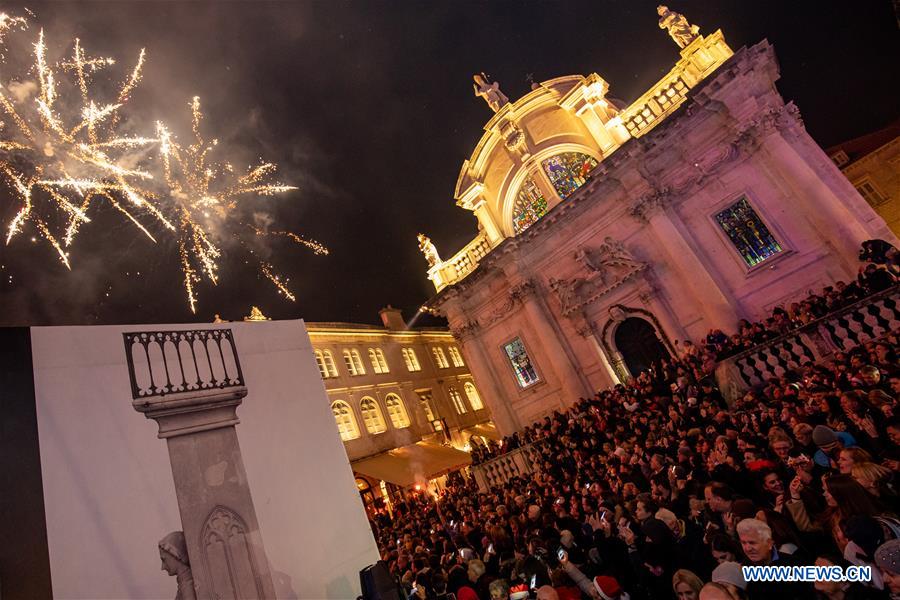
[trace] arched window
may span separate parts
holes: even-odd
[[[386,395],[385,400],[385,404],[390,419],[395,429],[401,429],[409,426],[410,422],[404,405],[400,397],[395,394],[391,393]]]
[[[338,373],[334,359],[332,354],[330,350],[321,350],[323,362],[328,377],[338,377]]]
[[[323,353],[319,350],[315,350],[314,353],[316,362],[320,372],[321,377],[324,379],[329,377],[324,361],[323,357]]]
[[[522,232],[542,217],[543,217],[547,210],[547,201],[544,197],[542,192],[531,176],[527,176],[519,188],[513,208],[513,223],[514,231],[517,235]]]
[[[467,411],[465,404],[461,397],[459,393],[454,387],[450,386],[448,389],[448,395],[453,403],[454,407],[458,414],[465,414]]]
[[[402,351],[406,365],[406,367],[409,372],[413,372],[420,371],[421,367],[413,348],[403,348]]]
[[[482,410],[484,407],[483,403],[474,384],[468,382],[463,386],[469,403],[475,411]]]
[[[386,425],[381,411],[375,400],[369,397],[364,397],[360,404],[360,408],[364,424],[367,431],[371,434],[377,434],[386,431]]]
[[[337,370],[331,352],[327,350],[315,350],[315,359],[321,375],[323,379],[327,378],[336,377],[338,376]]]
[[[597,160],[586,154],[575,152],[566,152],[551,157],[541,162],[544,170],[561,199],[565,199],[585,183],[588,173],[598,164]]]
[[[341,439],[345,441],[355,439],[359,437],[359,429],[355,418],[351,408],[346,402],[338,400],[332,403],[332,409]]]
[[[351,376],[365,375],[366,372],[359,353],[356,349],[352,349],[348,350],[346,348],[343,352],[343,357],[348,370]]]
[[[459,350],[456,346],[452,346],[448,348],[450,357],[454,367],[461,367],[465,366],[463,359]]]
[[[389,373],[389,369],[382,350],[378,348],[373,349],[371,347],[368,351],[370,360],[373,367],[373,371],[377,374]]]
[[[442,369],[444,368],[448,368],[449,366],[446,356],[442,348],[438,347],[433,347],[432,350],[437,366]]]

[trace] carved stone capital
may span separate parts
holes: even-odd
[[[514,303],[523,301],[528,297],[532,295],[536,292],[536,287],[533,281],[529,279],[509,289],[509,297]]]
[[[477,320],[469,320],[456,327],[451,326],[450,329],[452,335],[462,343],[470,339],[481,327]]]
[[[672,198],[672,194],[670,188],[663,188],[654,190],[638,198],[636,202],[629,208],[629,214],[634,218],[643,223],[647,223],[652,215],[663,208],[671,202]]]

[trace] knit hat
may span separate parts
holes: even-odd
[[[887,571],[895,575],[900,575],[900,539],[893,539],[881,545],[876,551],[874,557],[876,566],[883,571]]]
[[[812,437],[813,441],[817,446],[822,447],[832,445],[838,441],[838,435],[830,428],[823,425],[817,425],[813,430]]]
[[[613,600],[619,597],[622,591],[622,590],[617,580],[613,577],[600,575],[594,578],[594,586],[602,599],[603,600]]]
[[[187,550],[185,537],[182,531],[173,531],[162,539],[159,543],[159,548],[165,551],[185,565],[190,565]]]
[[[742,590],[746,590],[747,584],[743,576],[741,565],[739,563],[731,561],[726,561],[719,564],[712,572],[711,581],[715,583],[724,583],[731,584]]]
[[[529,594],[529,590],[527,584],[522,584],[516,585],[510,588],[510,592],[509,597],[510,600],[523,600],[527,598]]]

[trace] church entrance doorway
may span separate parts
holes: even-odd
[[[627,318],[619,324],[614,333],[614,341],[616,348],[621,355],[629,372],[635,377],[645,370],[649,369],[652,364],[661,360],[670,358],[670,354],[659,338],[653,325],[642,318],[632,316]]]

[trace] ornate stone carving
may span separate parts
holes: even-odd
[[[489,77],[483,72],[473,76],[474,83],[473,85],[475,96],[483,98],[491,109],[496,113],[501,107],[509,103],[508,97],[500,91],[498,82],[489,82]]]
[[[425,257],[430,267],[433,267],[441,262],[439,255],[435,246],[428,237],[421,233],[418,234],[419,249]]]
[[[664,5],[658,6],[657,11],[660,16],[659,23],[659,28],[667,30],[669,34],[679,47],[683,49],[699,37],[699,28],[695,25],[691,25],[684,16],[679,13],[670,10]]]
[[[187,551],[187,546],[183,531],[174,531],[163,538],[158,545],[162,566],[162,570],[166,571],[168,575],[176,577],[177,588],[175,600],[196,600],[196,592],[194,587],[193,578]]]
[[[529,153],[526,136],[523,130],[512,120],[508,120],[501,124],[500,131],[502,137],[504,141],[504,145],[508,151],[515,154],[521,159],[525,158]]]
[[[451,333],[459,342],[464,342],[473,336],[481,327],[477,320],[470,320],[457,327],[450,326]]]
[[[515,302],[520,302],[536,291],[535,285],[532,280],[526,280],[510,288],[509,293],[509,297]]]
[[[486,327],[510,314],[517,304],[524,302],[527,297],[536,291],[534,282],[530,280],[526,280],[512,287],[508,290],[507,297],[502,305],[481,319],[481,323]]]
[[[651,215],[669,203],[672,195],[670,188],[664,188],[660,189],[655,189],[640,197],[629,209],[629,214],[636,219],[644,223],[648,222]]]
[[[243,519],[231,510],[222,506],[217,506],[210,514],[203,528],[201,547],[211,575],[213,598],[265,598],[264,589],[260,583],[258,569],[252,558],[251,540]]]
[[[637,259],[624,246],[621,242],[608,235],[598,249],[593,251],[580,247],[575,254],[575,261],[581,265],[583,275],[568,279],[549,278],[548,285],[557,297],[563,315],[568,317],[577,309],[595,301],[618,287],[638,273],[647,269],[647,264]]]

